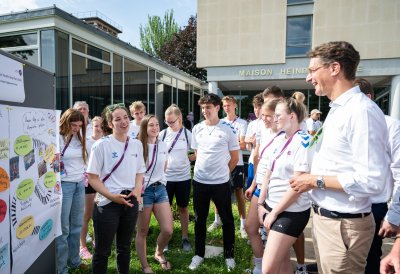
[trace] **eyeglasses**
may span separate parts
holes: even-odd
[[[178,121],[179,118],[178,118],[174,121],[165,121],[167,120],[163,121],[166,123],[164,124],[171,125]]]
[[[322,66],[319,66],[315,68],[308,68],[308,73],[311,74],[315,73],[317,71],[321,68],[325,66],[324,65],[320,65]]]
[[[113,111],[118,108],[125,108],[125,104],[123,103],[118,103],[116,104],[110,105],[106,107],[108,111]]]

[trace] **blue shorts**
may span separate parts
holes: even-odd
[[[158,182],[156,182],[146,187],[146,188],[143,194],[143,206],[146,207],[150,207],[156,204],[167,202],[169,201],[168,196],[165,185],[162,184]]]
[[[248,174],[246,188],[249,188],[251,185],[254,178],[254,165],[251,163],[249,163],[248,166]]]

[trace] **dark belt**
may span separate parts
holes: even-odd
[[[160,182],[156,182],[154,183],[153,183],[149,186],[153,186],[154,187],[164,185]]]
[[[355,214],[349,213],[342,213],[334,211],[331,211],[320,207],[314,204],[311,206],[313,207],[313,211],[317,214],[324,217],[336,219],[337,218],[362,218],[366,217],[371,214],[371,212],[365,213],[353,213]]]

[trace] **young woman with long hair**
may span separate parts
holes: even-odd
[[[150,220],[153,212],[160,228],[160,233],[157,238],[156,247],[154,258],[160,265],[163,270],[167,270],[171,269],[171,263],[165,258],[163,250],[168,243],[173,233],[173,225],[172,214],[167,193],[166,186],[167,181],[165,171],[167,165],[168,149],[166,144],[158,138],[160,130],[157,118],[153,115],[146,115],[143,119],[141,123],[138,139],[142,142],[143,148],[143,155],[146,165],[146,171],[144,175],[143,186],[143,210],[139,214],[138,224],[136,238],[136,250],[144,273],[153,273],[151,268],[148,263],[146,256],[146,240],[149,228]]]
[[[102,138],[93,144],[87,170],[90,185],[97,191],[93,213],[93,222],[96,244],[92,264],[92,273],[107,273],[108,258],[111,253],[112,244],[115,238],[117,258],[117,267],[118,273],[128,274],[131,251],[131,244],[137,220],[139,205],[141,201],[141,191],[144,171],[143,148],[139,141],[128,136],[129,124],[129,113],[123,104],[115,104],[107,107],[103,114],[103,121],[107,122],[112,134]]]
[[[81,260],[79,254],[79,242],[81,229],[83,220],[85,188],[84,185],[84,175],[87,158],[86,145],[86,132],[84,116],[77,110],[70,108],[63,113],[60,120],[60,136],[59,140],[60,148],[60,163],[61,185],[63,194],[61,212],[61,221],[62,235],[56,238],[57,272],[63,274],[68,273],[68,268],[81,267]]]
[[[291,178],[310,171],[312,160],[314,150],[309,147],[311,136],[300,130],[300,124],[304,119],[306,112],[305,106],[292,98],[287,98],[280,101],[276,106],[274,118],[278,131],[285,131],[276,140],[279,146],[274,148],[274,152],[268,162],[262,187],[258,202],[259,206],[258,211],[261,220],[268,231],[268,239],[265,247],[262,265],[263,273],[269,273],[292,274],[293,270],[290,261],[289,250],[303,231],[309,219],[311,204],[307,193],[300,194],[296,192],[290,187],[289,180]]]

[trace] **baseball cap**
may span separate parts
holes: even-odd
[[[311,114],[317,113],[322,114],[322,112],[317,109],[313,109],[311,112]]]

